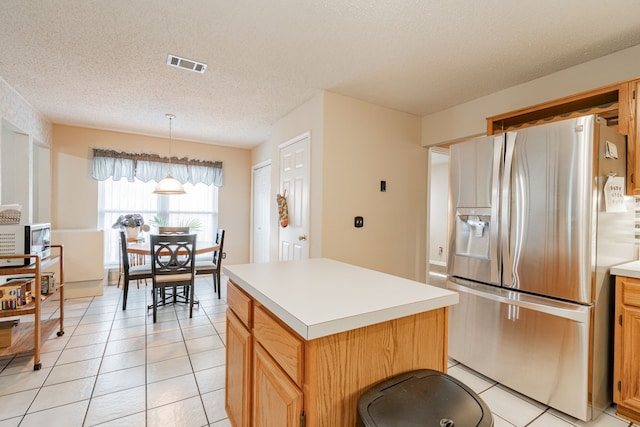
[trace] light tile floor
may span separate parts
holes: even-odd
[[[196,293],[201,305],[194,308],[193,318],[189,318],[187,305],[169,305],[158,309],[158,323],[153,324],[151,311],[146,308],[151,298],[149,288],[141,284],[139,290],[132,282],[126,312],[121,309],[121,289],[108,285],[102,297],[70,299],[65,301],[65,334],[58,338],[54,332],[45,344],[41,355],[42,369],[33,372],[33,355],[0,358],[0,427],[19,426],[166,426],[230,426],[224,407],[225,339],[225,300],[216,298],[209,277],[196,279]],[[45,305],[44,316],[58,317],[57,302]],[[22,316],[21,321],[30,320]]]
[[[224,409],[225,327],[225,284],[223,279],[222,299],[218,300],[211,287],[211,279],[197,278],[196,293],[201,307],[194,309],[194,317],[189,319],[187,307],[180,304],[160,308],[157,324],[153,324],[150,312],[146,310],[150,297],[149,287],[131,287],[127,311],[121,311],[121,289],[108,285],[102,297],[71,299],[65,302],[65,336],[57,337],[54,332],[45,344],[41,360],[43,366],[40,371],[33,371],[33,356],[0,357],[0,427],[57,426],[208,426],[230,426]],[[531,426],[536,427],[627,427],[635,425],[616,417],[613,407],[593,422],[584,423],[511,391],[451,360],[448,373],[459,379],[480,395],[492,410],[495,427]],[[57,317],[56,304],[48,304],[45,316]]]
[[[450,359],[448,370],[448,374],[456,378],[468,386],[482,398],[489,407],[493,415],[495,427],[522,427],[526,426],[535,427],[569,427],[573,426],[588,427],[637,427],[637,425],[616,416],[614,406],[609,408],[595,420],[588,422],[583,422],[515,392],[473,371],[467,367]]]

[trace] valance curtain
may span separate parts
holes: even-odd
[[[92,177],[96,180],[104,180],[111,178],[118,180],[125,178],[132,183],[135,177],[144,182],[153,181],[157,182],[166,177],[170,167],[172,176],[183,184],[188,182],[194,184],[201,183],[223,187],[223,173],[222,162],[217,162],[172,158],[168,158],[150,154],[136,154],[120,152],[109,150],[93,149]]]

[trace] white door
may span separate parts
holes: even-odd
[[[289,223],[287,227],[282,227],[278,218],[279,236],[279,257],[280,261],[305,259],[309,258],[309,192],[310,170],[310,135],[308,132],[280,145],[279,167],[280,185],[279,194],[286,192],[288,209]]]
[[[252,216],[253,220],[252,235],[252,262],[256,263],[269,262],[270,219],[270,212],[271,164],[255,167],[253,173],[253,212]]]

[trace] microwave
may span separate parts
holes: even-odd
[[[49,257],[51,252],[51,227],[50,223],[41,223],[37,224],[8,224],[0,225],[0,255],[37,255],[42,259]],[[15,266],[27,266],[36,262],[34,258],[4,258],[0,260],[0,267]]]

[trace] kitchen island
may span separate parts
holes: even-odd
[[[372,385],[396,374],[417,369],[428,368],[445,372],[447,361],[447,307],[458,302],[458,293],[328,259],[316,258],[311,260],[225,266],[222,271],[230,278],[227,288],[227,335],[226,409],[233,426],[291,425],[324,426],[356,426],[358,398]]]

